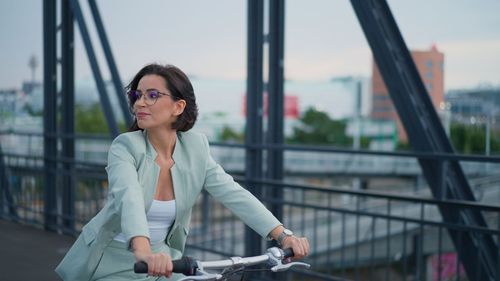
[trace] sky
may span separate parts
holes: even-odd
[[[121,0],[98,0],[97,2],[121,77],[125,84],[143,65],[152,62],[175,64],[193,77],[242,80],[246,78],[246,0],[191,0],[179,1],[151,0],[143,1]],[[418,1],[390,0],[389,5],[409,48],[413,50],[428,50],[434,43],[445,55],[445,89],[471,88],[481,84],[500,86],[500,0],[422,0]],[[372,59],[371,52],[349,1],[343,0],[287,0],[286,4],[285,27],[285,78],[292,80],[327,80],[333,77],[346,75],[371,76]],[[35,55],[40,63],[35,75],[37,81],[42,79],[43,48],[42,25],[42,0],[1,0],[0,8],[0,89],[19,88],[23,80],[30,80],[31,74],[28,64],[30,56]],[[92,77],[85,50],[80,38],[78,26],[75,25],[75,58],[77,79],[87,79]],[[80,2],[86,17],[86,23],[92,35],[93,45],[101,63],[101,71],[106,79],[110,73],[106,67],[86,0]]]

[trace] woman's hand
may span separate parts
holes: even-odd
[[[291,235],[293,236],[285,236],[282,241],[278,241],[278,244],[281,244],[282,249],[292,248],[294,255],[293,260],[297,260],[303,258],[309,254],[309,243],[306,237],[298,237]],[[268,235],[269,238],[276,240],[280,239],[279,236],[286,230],[283,225],[279,225],[273,229]]]
[[[135,251],[134,254],[137,260],[146,262],[148,266],[148,276],[164,276],[168,278],[171,277],[173,268],[172,260],[170,256],[164,253],[147,253],[139,251]]]
[[[308,255],[309,253],[309,244],[308,239],[304,237],[289,236],[284,238],[282,242],[282,248],[284,249],[288,248],[292,248],[294,253],[294,257],[291,259],[296,260],[301,259]]]
[[[148,267],[148,275],[153,276],[166,276],[167,278],[171,277],[173,268],[172,260],[170,256],[164,253],[152,253],[149,243],[149,239],[145,237],[138,236],[131,239],[131,244],[135,257],[137,261],[143,261],[147,263]]]

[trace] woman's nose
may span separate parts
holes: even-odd
[[[143,94],[141,95],[140,95],[138,99],[135,101],[134,106],[145,106],[146,104],[146,98],[144,94]]]

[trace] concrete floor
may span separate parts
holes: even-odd
[[[29,280],[46,281],[61,280],[54,271],[55,268],[75,239],[74,237],[66,236],[42,230],[33,226],[10,222],[0,219],[0,280],[9,281],[25,281]]]

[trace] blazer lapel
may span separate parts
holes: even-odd
[[[144,168],[141,175],[143,185],[143,189],[145,209],[146,213],[149,210],[153,201],[160,172],[160,168],[155,161],[157,155],[156,151],[148,139],[146,130],[143,131],[144,140],[146,144],[146,151],[145,160],[143,164]]]
[[[185,202],[186,198],[185,189],[185,181],[184,177],[186,176],[185,170],[183,166],[183,151],[184,149],[182,139],[182,135],[178,133],[177,136],[176,143],[172,157],[174,161],[174,165],[171,169],[171,174],[173,185],[176,203],[176,217],[175,221],[178,222],[181,215],[185,211],[184,209],[186,205]]]

